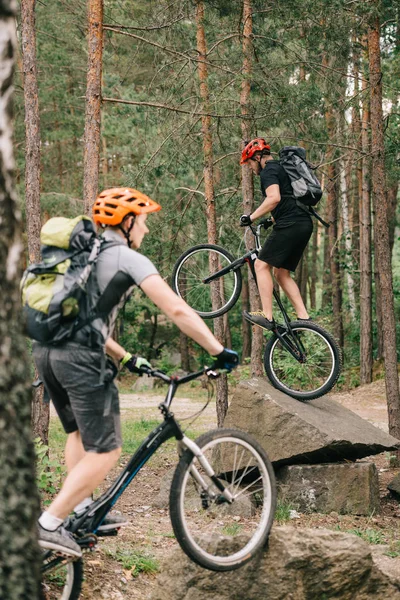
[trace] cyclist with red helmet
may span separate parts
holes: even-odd
[[[257,219],[271,213],[274,224],[273,230],[261,250],[255,263],[258,287],[262,304],[262,312],[244,312],[244,317],[253,324],[257,325],[269,331],[275,327],[272,308],[273,288],[272,270],[276,280],[287,296],[294,308],[299,319],[309,320],[309,316],[297,285],[290,275],[295,271],[313,231],[311,216],[298,206],[292,192],[290,180],[283,167],[271,155],[270,147],[263,138],[254,138],[243,148],[240,164],[247,164],[252,170],[254,174],[260,176],[262,194],[264,198],[262,203],[251,215],[242,215],[240,219],[241,226],[248,226]]]
[[[238,363],[237,353],[222,346],[198,315],[180,298],[168,286],[149,259],[135,251],[141,246],[143,238],[149,231],[146,224],[147,214],[161,210],[160,205],[139,191],[128,188],[114,188],[101,193],[93,205],[93,220],[103,232],[102,248],[94,268],[100,295],[94,299],[98,316],[94,321],[77,331],[72,339],[60,346],[51,346],[35,343],[33,351],[39,374],[60,418],[67,435],[65,458],[68,474],[60,492],[39,519],[39,545],[73,556],[81,556],[80,547],[61,525],[72,510],[79,514],[93,501],[91,495],[117,461],[121,452],[121,437],[118,390],[113,381],[117,371],[113,362],[106,358],[106,354],[116,362],[139,374],[141,366],[151,364],[145,359],[131,354],[110,337],[113,330],[118,312],[135,286],[139,287],[182,331],[205,349],[212,357],[216,368],[233,369]],[[98,530],[112,529],[128,523],[123,516],[109,513]]]

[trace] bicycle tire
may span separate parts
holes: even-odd
[[[342,355],[339,347],[333,336],[320,326],[312,322],[310,323],[299,320],[289,324],[294,332],[307,331],[312,331],[325,341],[331,353],[332,361],[332,366],[329,375],[323,383],[314,389],[310,389],[305,391],[293,389],[279,377],[279,369],[274,368],[274,354],[279,345],[282,350],[282,347],[279,343],[279,338],[275,335],[269,340],[266,346],[264,356],[264,366],[267,377],[275,388],[300,401],[305,402],[318,398],[328,393],[335,385],[340,375],[342,367]],[[286,376],[289,371],[288,366],[280,371]],[[297,361],[293,357],[294,365]],[[288,351],[286,350],[287,355],[290,356]]]
[[[189,528],[184,508],[184,499],[188,481],[193,482],[190,472],[191,465],[195,463],[196,459],[190,450],[186,450],[181,457],[174,474],[170,491],[170,515],[173,528],[176,538],[182,549],[191,560],[203,567],[215,571],[225,571],[234,570],[242,566],[253,558],[266,545],[274,517],[276,505],[276,488],[273,468],[265,451],[250,435],[245,432],[233,429],[219,429],[205,433],[196,440],[196,444],[205,452],[210,450],[218,456],[221,464],[222,453],[220,448],[216,450],[218,440],[230,444],[238,440],[241,447],[246,449],[250,447],[256,458],[259,470],[254,472],[260,474],[254,485],[263,477],[263,485],[262,492],[263,506],[259,511],[261,515],[261,523],[247,544],[247,535],[243,540],[244,548],[238,551],[233,547],[233,554],[226,555],[226,547],[222,556],[215,556],[207,550],[200,547],[198,518],[196,514],[197,523],[193,522],[195,529],[193,533]],[[243,493],[233,476],[230,485],[236,494],[237,500]],[[236,457],[236,452],[233,473],[240,474],[242,470],[235,471]],[[230,479],[225,475],[221,479],[226,483]],[[223,543],[230,539],[225,536],[222,540]],[[219,520],[209,521],[221,525]],[[209,507],[202,506],[205,512]],[[189,492],[187,496],[193,502]],[[195,509],[191,508],[192,513],[196,513]],[[259,487],[256,491],[261,495]],[[250,520],[253,525],[254,516]],[[229,510],[234,504],[229,505]],[[230,517],[235,521],[236,517]]]
[[[225,281],[234,286],[227,302],[222,298],[223,305],[218,310],[213,310],[211,306],[211,299],[210,284],[204,284],[204,302],[210,307],[206,310],[201,310],[194,301],[194,297],[188,293],[186,284],[186,289],[182,289],[184,285],[180,278],[183,267],[188,260],[201,252],[209,254],[213,251],[224,257],[228,263],[232,263],[235,259],[230,253],[223,248],[219,246],[211,244],[202,244],[191,247],[178,258],[173,268],[172,277],[172,288],[178,296],[184,299],[198,315],[205,319],[212,319],[221,316],[230,310],[236,303],[240,295],[242,287],[242,276],[240,270],[238,269],[228,274],[230,279],[223,275]],[[201,283],[201,274],[191,274],[191,277],[196,280],[193,284],[198,288]],[[196,291],[196,302],[201,302],[199,295]],[[203,268],[203,276],[209,275],[209,271],[206,273]],[[199,266],[199,273],[202,267]],[[207,261],[204,257],[203,261]],[[205,262],[206,266],[209,263]]]
[[[83,559],[81,558],[71,562],[66,565],[68,571],[67,576],[67,581],[63,589],[57,590],[57,594],[52,592],[50,596],[45,592],[42,584],[40,591],[40,600],[56,599],[59,600],[78,600],[81,594],[83,578]],[[58,571],[55,567],[54,572]],[[54,571],[49,571],[50,574]],[[60,594],[58,594],[59,590]]]

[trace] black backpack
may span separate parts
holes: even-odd
[[[306,153],[305,148],[293,146],[285,146],[279,151],[280,163],[289,177],[292,187],[294,198],[306,206],[311,207],[315,207],[320,200],[323,192],[319,181],[313,172],[313,168],[306,160]]]

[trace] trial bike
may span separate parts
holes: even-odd
[[[283,318],[283,323],[277,323],[266,346],[264,354],[264,367],[267,376],[274,387],[301,401],[308,401],[324,395],[332,389],[340,375],[342,362],[340,349],[334,338],[322,327],[314,322],[298,320],[291,321],[278,294],[274,288],[273,294]],[[262,229],[267,229],[274,224],[270,219],[262,219],[257,226],[250,225],[249,229],[253,235],[255,247],[236,260],[225,248],[211,244],[202,244],[191,247],[178,258],[172,271],[172,288],[198,314],[205,319],[220,317],[233,308],[240,296],[242,287],[242,278],[241,269],[246,263],[257,283],[254,265],[261,248],[260,238]]]
[[[109,488],[79,516],[73,516],[64,525],[72,534],[84,553],[95,548],[100,535],[117,535],[117,530],[99,531],[99,527],[118,499],[140,470],[162,444],[171,438],[176,438],[179,461],[172,480],[169,502],[171,522],[176,539],[185,553],[195,562],[205,568],[216,571],[227,571],[239,568],[253,558],[266,544],[274,517],[276,502],[276,489],[273,469],[265,451],[249,434],[239,430],[222,428],[207,432],[194,441],[188,437],[170,409],[173,398],[179,386],[204,375],[211,379],[216,378],[219,374],[210,367],[179,377],[167,375],[161,371],[142,367],[144,372],[169,384],[165,400],[159,406],[163,419],[162,423],[150,433]],[[83,558],[75,559],[51,550],[44,550],[42,565],[42,600],[76,600],[80,597],[83,575]]]

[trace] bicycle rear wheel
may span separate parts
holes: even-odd
[[[173,527],[177,540],[184,551],[194,562],[210,570],[225,571],[236,569],[252,559],[259,550],[265,546],[273,521],[276,503],[276,491],[274,473],[270,462],[264,450],[247,433],[231,429],[220,429],[203,434],[196,442],[220,481],[231,493],[233,497],[232,503],[226,502],[215,484],[200,464],[199,460],[188,449],[182,456],[173,477],[170,494],[170,514]],[[202,480],[202,485],[195,476],[194,468]]]
[[[179,257],[174,266],[172,276],[172,288],[202,318],[215,318],[222,315],[232,308],[240,296],[242,285],[242,277],[239,269],[229,272],[210,283],[204,283],[204,279],[219,270],[230,265],[234,260],[233,256],[223,248],[212,244],[204,244],[192,247]]]
[[[63,563],[59,563],[48,570],[43,570],[42,575],[42,581],[40,593],[40,600],[78,600],[80,596],[81,592],[83,577],[83,561],[81,558],[74,561]]]
[[[300,362],[287,350],[278,337],[273,336],[267,344],[264,356],[264,365],[266,373],[273,386],[298,400],[305,402],[322,396],[330,391],[336,383],[341,371],[341,354],[340,349],[333,337],[325,330],[317,324],[299,321],[295,321],[290,324],[293,332],[304,351],[305,357],[305,362]],[[282,333],[287,336],[288,343],[294,344],[291,340],[289,333]]]

